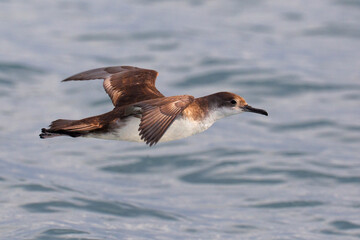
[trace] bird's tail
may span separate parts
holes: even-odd
[[[40,138],[44,139],[49,138],[60,136],[64,136],[65,135],[73,137],[78,137],[82,135],[81,131],[75,131],[78,129],[75,127],[79,125],[76,123],[80,121],[78,120],[73,120],[60,119],[53,121],[50,125],[48,129],[44,128],[41,129],[41,133],[39,134]]]

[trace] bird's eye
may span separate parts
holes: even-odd
[[[231,100],[230,103],[234,105],[238,102],[235,100]]]

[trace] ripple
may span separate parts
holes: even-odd
[[[58,212],[62,209],[71,209],[82,210],[104,214],[117,216],[122,217],[138,217],[145,216],[157,218],[167,220],[177,220],[177,216],[176,218],[175,215],[166,213],[162,211],[139,207],[131,204],[119,202],[99,201],[91,200],[80,198],[73,198],[81,203],[76,203],[65,201],[54,201],[31,203],[23,205],[21,206],[30,212],[47,213]]]
[[[167,51],[174,50],[179,47],[179,44],[177,43],[166,43],[162,44],[152,44],[148,46],[149,50],[156,51]]]
[[[148,32],[141,32],[133,33],[131,36],[132,39],[141,40],[159,39],[166,39],[171,38],[177,35],[177,33],[176,32],[168,31],[150,31]]]
[[[349,236],[353,236],[359,239],[360,235],[355,233],[357,232],[355,231],[354,233],[353,230],[356,230],[360,229],[360,225],[351,222],[349,221],[339,220],[337,221],[333,221],[329,223],[332,227],[332,229],[325,229],[320,231],[321,233],[329,235],[334,235]]]
[[[343,137],[345,138],[341,138],[341,141],[345,143],[350,143],[354,144],[358,142],[360,142],[360,138],[358,137]]]
[[[246,68],[248,69],[226,70],[220,70],[208,73],[201,74],[196,76],[191,76],[187,78],[183,81],[175,84],[175,85],[180,87],[197,86],[202,86],[205,84],[214,84],[223,83],[227,81],[233,77],[233,76],[242,75],[260,74],[265,73],[271,73],[275,70],[270,69],[254,68]]]
[[[291,151],[281,151],[277,153],[279,154],[279,155],[287,157],[296,157],[308,155],[308,153],[307,152]]]
[[[342,98],[346,100],[354,100],[352,101],[356,100],[355,101],[360,99],[360,94],[356,93],[350,93],[348,94],[344,94]]]
[[[213,172],[213,171],[225,166],[229,166],[229,164],[233,165],[237,165],[239,163],[231,162],[224,162],[205,169],[181,176],[180,179],[185,182],[195,184],[220,184],[224,185],[243,184],[258,184],[262,185],[267,184],[273,185],[274,184],[279,184],[285,181],[281,179],[269,178],[253,179],[255,178],[240,178],[237,176],[243,174],[238,174],[232,177],[232,173],[217,174]]]
[[[256,229],[257,227],[256,226],[248,225],[243,225],[240,224],[232,226],[239,229]]]
[[[144,41],[158,39],[167,39],[175,37],[177,35],[175,32],[167,31],[152,31],[148,32],[139,32],[128,35],[109,32],[97,33],[89,33],[80,35],[76,37],[76,40],[85,42],[88,41],[114,41],[133,40]]]
[[[233,64],[237,62],[236,59],[233,59],[217,58],[208,57],[201,60],[200,65],[203,66],[209,66],[226,65]]]
[[[261,151],[256,149],[239,150],[233,149],[220,148],[216,148],[209,151],[205,152],[210,156],[227,157],[225,156],[236,156],[243,155],[241,156],[253,155],[257,155],[261,153]],[[202,153],[197,153],[200,154]]]
[[[359,26],[351,25],[340,24],[336,23],[331,23],[333,24],[328,24],[324,26],[319,27],[305,30],[303,33],[306,36],[318,36],[337,37],[356,38],[360,38],[360,31]]]
[[[302,93],[315,92],[323,92],[345,90],[360,90],[360,85],[345,84],[317,83],[300,81],[298,76],[292,75],[286,75],[282,76],[277,76],[262,78],[246,79],[248,80],[237,81],[232,84],[242,87],[249,87],[256,88],[261,93],[265,93],[270,96],[283,97],[302,94]]]
[[[330,179],[335,180],[340,183],[360,183],[360,177],[356,176],[338,176],[320,172],[318,171],[303,169],[298,169],[294,170],[290,169],[273,169],[267,168],[258,167],[254,168],[250,168],[245,171],[249,174],[253,174],[270,175],[282,173],[294,178],[303,179]]]
[[[187,154],[172,155],[158,156],[138,156],[132,157],[137,161],[132,163],[124,164],[114,164],[105,166],[101,168],[101,170],[109,172],[124,174],[136,174],[158,172],[162,172],[164,168],[169,169],[176,170],[188,168],[191,168],[195,166],[199,166],[205,162],[204,158],[205,159],[221,157],[222,158],[234,156],[240,156],[257,155],[261,153],[261,151],[253,149],[248,149],[240,150],[228,148],[214,148],[210,150],[194,152]],[[225,166],[231,163],[228,162],[224,162],[220,164],[217,166],[219,167]],[[237,161],[236,164],[240,164]],[[114,157],[117,159],[119,157]]]
[[[73,150],[66,150],[61,152],[62,155],[67,156],[84,156],[85,154],[85,152],[76,150],[75,149]]]
[[[260,33],[270,33],[274,32],[274,28],[271,26],[263,24],[253,24],[248,27],[248,31],[249,30],[253,32]]]
[[[141,157],[139,161],[134,163],[118,165],[112,165],[100,168],[105,171],[125,174],[144,173],[148,173],[153,172],[159,169],[163,169],[164,168],[169,167],[173,169],[186,168],[197,165],[202,164],[202,160],[190,158],[190,156],[186,155],[169,155],[167,156]]]
[[[274,209],[283,208],[287,208],[306,207],[312,207],[324,205],[324,203],[319,201],[285,201],[283,202],[275,202],[263,204],[252,205],[252,207],[257,208],[276,208]]]
[[[360,225],[358,224],[353,223],[348,221],[334,221],[330,223],[330,224],[339,230],[345,230],[360,229]]]
[[[61,229],[55,228],[57,229],[50,229],[43,232],[42,234],[47,235],[52,235],[50,236],[59,235],[76,234],[88,234],[88,232],[81,231],[73,229]]]
[[[343,233],[334,231],[332,230],[327,229],[319,231],[324,234],[331,235],[345,235]]]
[[[346,6],[351,7],[351,8],[356,7],[360,8],[360,1],[358,0],[337,0],[336,2],[337,4]]]
[[[44,192],[48,192],[55,191],[54,189],[40,185],[41,184],[24,184],[20,185],[16,185],[11,187],[17,188],[21,188],[26,191]]]
[[[280,124],[271,127],[272,130],[278,132],[292,131],[305,130],[313,130],[318,128],[331,127],[337,126],[338,125],[334,122],[329,120],[314,120],[310,121],[304,121],[296,123]]]
[[[344,129],[352,132],[355,131],[356,132],[360,132],[360,126],[358,125],[346,125],[348,126],[344,126]]]
[[[101,240],[97,238],[87,238],[83,236],[79,237],[80,236],[75,237],[72,235],[86,234],[90,234],[90,233],[78,230],[73,229],[59,228],[54,228],[56,229],[51,229],[47,230],[40,234],[41,235],[35,238],[37,240],[49,240],[47,239],[56,240]],[[67,236],[67,235],[71,235],[72,236]]]
[[[299,21],[303,19],[303,17],[301,13],[297,12],[287,12],[283,14],[284,19],[288,20],[289,21]]]
[[[88,34],[83,34],[76,37],[76,40],[79,41],[85,42],[96,41],[121,41],[126,39],[125,35],[109,33],[86,33]]]
[[[13,86],[14,84],[14,82],[8,79],[2,78],[0,78],[0,85],[7,86]]]
[[[68,187],[55,184],[54,185],[55,187],[62,190],[69,192],[75,192],[80,193],[82,192]]]
[[[155,59],[153,55],[136,55],[130,56],[125,59],[120,58],[116,57],[106,56],[97,55],[92,58],[103,65],[116,65],[120,62],[133,62],[140,63],[153,61]]]
[[[283,183],[284,181],[280,179],[262,179],[240,178],[219,177],[211,176],[205,176],[198,172],[197,173],[185,175],[180,178],[183,181],[188,183],[197,184],[213,184],[224,185],[245,184],[257,184],[261,185],[268,184],[276,184]]]
[[[32,73],[43,73],[45,72],[41,69],[31,66],[23,64],[16,63],[0,62],[0,72],[11,73],[17,73],[21,72]]]

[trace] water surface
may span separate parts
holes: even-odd
[[[261,239],[360,239],[360,234],[360,69],[360,1],[309,1],[203,1],[199,0],[177,1],[42,1],[0,1],[0,134],[0,239]],[[77,119],[110,111],[112,106],[99,81],[59,83],[63,79],[82,70],[111,65],[131,65],[158,70],[157,87],[166,95],[192,94],[197,97],[220,91],[231,91],[243,96],[252,106],[267,109],[269,117],[247,113],[220,121],[207,131],[190,138],[149,147],[144,144],[88,139],[56,138],[42,141],[38,137],[39,131],[53,120],[60,118]]]

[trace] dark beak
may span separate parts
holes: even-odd
[[[267,116],[268,116],[268,114],[265,110],[261,109],[254,108],[248,105],[247,105],[243,107],[243,110],[246,112],[251,112],[261,114]]]

